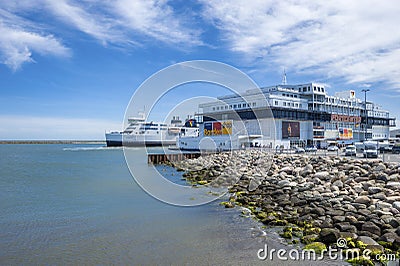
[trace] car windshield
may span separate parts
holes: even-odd
[[[377,148],[374,146],[366,146],[365,149],[370,150],[374,150]]]

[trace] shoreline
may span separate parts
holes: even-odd
[[[0,140],[0,144],[106,144],[106,141],[100,140]]]
[[[369,259],[362,256],[345,257],[349,263],[372,265],[386,254],[400,254],[400,169],[398,163],[383,162],[379,160],[365,160],[344,158],[336,156],[276,155],[254,150],[215,154],[172,164],[179,171],[184,171],[183,177],[194,185],[217,186],[229,186],[230,199],[222,203],[227,209],[239,206],[247,208],[250,216],[255,218],[269,228],[280,228],[280,236],[286,239],[288,244],[305,244],[304,249],[312,249],[317,253],[328,248],[338,248],[346,254],[361,254],[366,250],[375,256]],[[344,239],[345,245],[339,246],[339,239]]]

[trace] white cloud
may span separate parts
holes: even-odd
[[[103,42],[105,44],[108,42],[115,42],[122,41],[123,38],[117,29],[113,29],[114,19],[108,18],[105,14],[97,13],[94,7],[92,12],[85,10],[84,5],[74,1],[60,0],[55,1],[51,0],[45,0],[45,6],[52,14],[56,18],[62,21],[66,24],[75,28]],[[94,3],[90,4],[86,3],[86,8],[89,9]]]
[[[261,58],[270,65],[278,67],[284,66],[290,70],[326,76],[343,78],[351,83],[384,82],[396,87],[400,87],[400,76],[398,65],[400,58],[400,31],[398,31],[400,6],[396,1],[379,1],[375,0],[361,1],[324,1],[320,2],[310,1],[279,1],[275,0],[265,1],[225,1],[203,1],[204,6],[204,17],[211,21],[222,33],[231,50],[241,53],[253,61]]]
[[[178,48],[202,44],[199,31],[184,25],[185,19],[177,15],[167,1],[152,0],[142,1],[118,0],[112,2],[104,0],[95,1],[91,0],[78,1],[72,0],[40,0],[32,1],[26,0],[20,1],[11,0],[0,3],[0,52],[3,57],[3,63],[16,71],[24,62],[34,62],[32,54],[36,52],[41,54],[68,55],[68,50],[55,36],[57,32],[51,34],[43,32],[57,31],[57,27],[50,24],[54,21],[49,20],[47,25],[42,23],[37,23],[29,16],[36,12],[44,14],[51,19],[62,23],[61,25],[76,29],[98,40],[104,45],[129,46],[133,45],[137,46],[155,40],[172,45],[179,44]],[[147,41],[142,37],[148,37]]]
[[[56,117],[21,116],[13,116],[1,115],[0,118],[0,139],[6,139],[10,140],[17,139],[53,139],[100,140],[104,140],[104,134],[106,130],[121,130],[123,122],[119,123],[112,121],[97,119],[72,118]]]
[[[149,36],[166,43],[174,44],[179,43],[187,45],[196,45],[201,44],[199,37],[199,31],[183,26],[181,17],[174,13],[172,7],[168,5],[167,1],[152,0],[144,1],[119,0],[108,3],[111,11],[117,18],[118,24],[123,27],[128,31],[133,30]]]
[[[69,49],[53,36],[36,33],[33,29],[28,29],[28,24],[20,18],[0,9],[0,54],[1,62],[15,71],[25,62],[34,62],[32,56],[32,52],[44,55],[67,56],[70,54]],[[15,22],[21,22],[17,23],[26,27],[24,28],[15,25]]]

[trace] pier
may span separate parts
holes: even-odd
[[[186,159],[192,159],[200,157],[202,154],[198,152],[194,153],[179,153],[163,154],[165,153],[157,154],[148,154],[148,164],[158,164],[168,162],[175,162],[180,161]]]

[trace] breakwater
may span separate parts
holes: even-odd
[[[106,144],[106,142],[101,140],[0,140],[0,144]]]
[[[230,200],[222,203],[227,207],[243,206],[247,208],[249,214],[268,226],[281,226],[281,235],[290,243],[302,242],[308,248],[320,250],[329,246],[337,247],[337,239],[344,239],[346,244],[340,247],[352,251],[362,252],[367,249],[374,254],[399,253],[400,243],[400,168],[398,163],[383,162],[379,159],[373,160],[354,159],[335,156],[330,157],[299,155],[274,155],[254,150],[209,155],[194,159],[174,163],[175,168],[186,172],[182,175],[190,182],[208,186],[230,186]],[[352,263],[374,263],[369,258],[361,257],[348,258]]]

